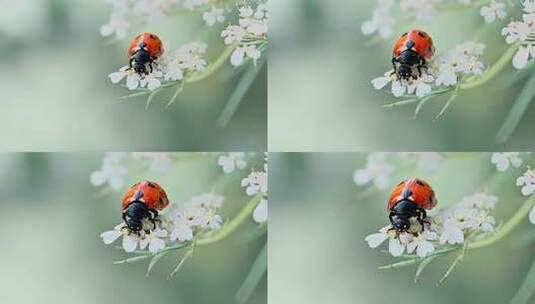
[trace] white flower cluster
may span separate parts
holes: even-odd
[[[192,241],[198,233],[212,231],[220,229],[222,222],[221,216],[217,214],[217,210],[222,206],[223,200],[222,196],[206,193],[193,198],[182,207],[172,206],[170,211],[159,216],[155,226],[148,222],[144,223],[144,229],[138,233],[133,233],[126,227],[124,223],[117,225],[113,230],[104,232],[100,235],[105,244],[111,244],[122,236],[122,246],[125,251],[131,253],[138,249],[144,250],[147,249],[152,253],[156,253],[168,246],[172,246],[183,242]]]
[[[516,183],[517,186],[522,187],[521,190],[522,195],[527,196],[532,196],[535,191],[535,170],[529,169],[523,174],[523,175],[517,178]],[[535,224],[535,207],[533,207],[529,214],[529,219],[531,223]]]
[[[128,37],[130,25],[129,18],[141,18],[145,19],[147,23],[154,24],[162,22],[166,17],[166,12],[170,10],[179,1],[175,0],[105,0],[112,8],[112,12],[109,21],[100,28],[101,35],[105,37],[115,35],[116,38],[121,40]]]
[[[498,171],[501,172],[507,171],[510,167],[517,168],[521,166],[523,161],[520,157],[520,153],[518,152],[505,152],[503,153],[493,153],[491,157],[491,163],[495,164]]]
[[[457,85],[463,77],[478,75],[482,74],[484,70],[484,64],[479,60],[485,49],[484,44],[473,42],[466,42],[449,51],[442,56],[438,56],[427,63],[426,67],[422,71],[422,75],[414,79],[399,79],[396,73],[392,70],[385,73],[384,76],[373,79],[372,84],[376,90],[382,89],[391,82],[391,91],[395,97],[402,97],[408,95],[415,95],[422,98],[432,92],[434,88],[445,87],[452,87]]]
[[[376,248],[386,240],[389,239],[389,251],[391,255],[396,257],[401,255],[405,252],[408,254],[414,254],[420,257],[426,257],[441,247],[458,244],[462,244],[469,239],[474,240],[479,239],[494,231],[495,219],[489,213],[495,206],[498,200],[496,196],[488,195],[484,193],[477,193],[463,198],[461,202],[447,209],[440,210],[433,216],[428,216],[426,220],[431,224],[423,227],[414,219],[408,232],[400,232],[393,229],[391,225],[381,228],[379,232],[367,236],[365,240],[371,248]]]
[[[468,7],[473,4],[470,0],[402,0],[398,1],[392,0],[377,0],[376,5],[373,11],[371,19],[364,22],[361,27],[361,30],[364,35],[371,35],[376,34],[383,39],[391,38],[398,21],[395,15],[404,16],[398,20],[401,21],[406,20],[407,16],[414,19],[419,22],[427,23],[431,23],[433,19],[437,14],[441,4],[452,4],[459,3]],[[486,22],[493,22],[499,19],[504,19],[506,16],[505,6],[501,1],[493,0],[481,8],[480,12]]]
[[[523,7],[522,9],[523,13],[522,17],[522,21],[511,21],[506,27],[502,29],[502,34],[505,38],[507,44],[513,44],[518,43],[520,46],[512,61],[513,65],[516,69],[522,69],[527,67],[528,63],[535,58],[535,0],[525,0],[521,2]]]
[[[249,196],[262,195],[262,199],[255,209],[253,213],[253,219],[258,223],[263,223],[267,221],[268,217],[268,175],[267,154],[266,157],[266,162],[264,165],[264,171],[252,171],[247,177],[242,179],[241,183],[242,187],[246,187],[246,194]]]
[[[245,153],[243,152],[231,152],[219,156],[218,161],[218,165],[222,167],[223,172],[228,174],[233,172],[236,170],[241,170],[245,168],[247,164],[245,160]]]
[[[439,169],[443,161],[443,157],[440,153],[434,152],[415,152],[397,153],[375,152],[368,154],[366,167],[357,169],[353,175],[353,179],[356,185],[363,186],[372,183],[378,190],[386,190],[390,184],[390,178],[395,170],[395,166],[393,165],[394,159],[388,157],[393,156],[399,156],[405,159],[414,160],[418,170],[429,173],[432,173]]]
[[[90,178],[90,182],[94,187],[99,187],[107,184],[112,190],[119,191],[125,186],[125,179],[127,176],[128,170],[124,163],[124,162],[130,154],[123,152],[109,152],[105,154],[100,169],[91,173]],[[152,170],[164,174],[168,173],[172,166],[172,161],[169,153],[161,152],[132,152],[131,156],[133,160],[139,160],[147,162],[151,171]]]
[[[152,71],[146,75],[140,75],[128,66],[123,67],[117,72],[109,74],[110,81],[115,84],[119,83],[126,78],[126,85],[129,90],[134,90],[146,87],[150,90],[153,91],[161,87],[163,81],[178,81],[183,79],[189,73],[202,71],[207,67],[207,62],[203,59],[207,46],[205,43],[197,42],[193,42],[182,46],[173,53],[164,55],[152,64]]]
[[[249,58],[256,62],[261,56],[261,51],[259,46],[265,43],[267,39],[268,25],[268,15],[267,6],[264,4],[260,4],[254,9],[249,6],[245,6],[239,7],[239,22],[237,25],[231,24],[224,29],[221,33],[221,37],[224,39],[224,43],[228,45],[236,44],[237,45],[232,54],[230,61],[233,66],[239,66],[243,63],[245,58]]]

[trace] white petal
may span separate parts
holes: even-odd
[[[118,71],[120,72],[115,72],[108,75],[112,83],[116,84],[120,82],[126,75],[126,73],[122,71]]]
[[[133,75],[128,75],[126,79],[126,84],[129,90],[134,90],[138,88],[140,79],[138,75],[136,74],[131,74]]]
[[[253,219],[258,223],[263,223],[267,221],[268,217],[268,201],[266,200],[260,200],[262,201],[258,204],[253,213]]]
[[[377,247],[387,239],[388,239],[388,235],[385,233],[373,233],[375,234],[368,235],[365,239],[365,240],[370,248],[375,248]]]
[[[513,58],[513,66],[517,69],[522,69],[526,67],[528,63],[529,55],[529,49],[525,47],[520,47],[518,51]]]
[[[126,235],[128,236],[124,236],[123,239],[122,245],[123,249],[127,252],[132,252],[136,250],[137,246],[138,243],[136,238]]]
[[[531,222],[531,223],[535,224],[535,207],[533,207],[529,214],[529,218]]]
[[[154,238],[150,241],[149,246],[149,251],[153,253],[157,253],[159,251],[165,248],[165,243],[162,239],[156,238]]]
[[[416,254],[421,257],[424,257],[428,255],[434,251],[434,247],[432,243],[431,242],[423,241],[421,243],[420,241],[418,248],[417,246]]]
[[[392,237],[389,241],[389,252],[395,257],[399,256],[403,253],[404,249],[404,248],[399,240],[400,239],[392,239]]]
[[[371,82],[373,86],[376,90],[379,90],[383,88],[389,83],[390,83],[391,79],[390,77],[386,77],[382,76],[384,77],[379,77],[372,80]]]
[[[393,81],[392,84],[392,93],[393,93],[395,97],[402,97],[405,93],[407,88],[403,85],[401,81]]]
[[[121,232],[116,230],[111,230],[113,231],[107,231],[102,233],[100,236],[105,244],[108,245],[112,243],[119,238],[122,234]]]
[[[94,186],[100,186],[104,184],[107,180],[107,175],[102,171],[94,171],[90,176],[90,183]]]
[[[242,64],[244,57],[245,52],[244,48],[243,48],[237,47],[239,48],[236,48],[232,55],[230,60],[232,65],[234,66],[238,66]]]

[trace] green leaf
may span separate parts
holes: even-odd
[[[255,65],[251,65],[248,70],[244,73],[237,86],[231,95],[225,107],[217,120],[217,125],[220,127],[225,127],[229,122],[237,110],[247,92],[262,69],[266,60],[266,56],[263,56],[260,60],[259,64]]]
[[[184,82],[181,82],[179,86],[177,88],[175,92],[167,104],[166,107],[168,107],[172,105],[178,96],[183,90],[184,86]]]
[[[160,252],[155,255],[154,255],[149,264],[146,274],[146,276],[149,276],[153,268],[161,258],[163,258],[167,253],[168,255],[169,251],[162,251],[164,252]]]
[[[240,288],[236,294],[236,298],[238,303],[246,303],[266,273],[267,271],[267,243],[266,243],[254,262],[248,275]]]
[[[380,266],[377,268],[380,270],[387,270],[400,268],[412,265],[417,263],[417,262],[421,260],[418,258],[413,258],[415,259],[411,259],[399,262],[393,263],[388,265]]]
[[[419,264],[415,277],[414,282],[417,283],[423,271],[436,257],[436,254],[435,256],[431,256],[424,258],[420,264]]]
[[[457,98],[459,89],[459,87],[458,85],[456,89],[447,101],[444,106],[439,113],[435,118],[436,119],[438,119],[442,117],[453,101]]]
[[[116,261],[112,264],[118,264],[133,263],[149,259],[152,256],[150,255],[139,255],[141,256],[137,256],[133,257],[118,261]]]
[[[169,274],[168,279],[172,279],[180,269],[183,265],[186,260],[190,258],[193,254],[193,253],[195,246],[195,241],[190,247],[190,248],[182,257],[179,262],[175,267],[171,273]]]
[[[465,242],[462,249],[461,253],[457,256],[446,272],[443,276],[438,283],[439,284],[443,284],[452,272],[455,267],[462,261],[464,257],[469,243],[467,242]]]
[[[423,98],[422,97],[415,110],[414,116],[413,114],[413,119],[416,119],[420,111],[423,106],[431,97],[432,96],[427,96]]]
[[[510,137],[520,122],[522,118],[535,96],[535,73],[533,73],[529,80],[526,83],[520,94],[514,103],[504,123],[499,131],[496,136],[498,143],[505,143]]]
[[[514,297],[511,301],[511,304],[528,304],[534,302],[530,302],[530,298],[532,297],[535,292],[535,261],[533,261],[532,265],[521,286]]]

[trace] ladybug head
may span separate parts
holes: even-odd
[[[412,66],[404,64],[401,64],[398,68],[398,76],[403,79],[410,79],[412,76]]]
[[[143,220],[149,217],[149,210],[147,206],[143,202],[136,200],[130,204],[123,214],[123,218],[127,226],[130,230],[134,232],[138,232],[142,230],[143,226]]]
[[[410,229],[411,224],[409,218],[401,216],[397,216],[397,215],[393,217],[391,222],[393,227],[397,230],[400,231],[406,231]]]
[[[133,56],[132,58],[133,62],[133,68],[136,73],[141,74],[147,74],[147,69],[146,65],[151,63],[151,57],[149,53],[146,49],[146,48],[141,47],[145,44],[142,43],[139,48]]]

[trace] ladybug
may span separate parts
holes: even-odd
[[[128,51],[130,58],[129,64],[130,68],[140,75],[144,74],[148,74],[147,65],[152,73],[152,66],[155,60],[159,58],[164,52],[163,43],[157,35],[150,33],[144,33],[135,37],[131,42]]]
[[[143,223],[145,219],[147,219],[154,224],[157,220],[158,212],[164,209],[170,204],[166,193],[161,186],[156,183],[148,181],[143,182],[134,184],[127,190],[122,200],[121,207],[123,220],[130,231],[135,232],[140,232],[143,228]]]
[[[394,69],[394,73],[401,79],[409,80],[411,77],[416,79],[422,75],[422,68],[426,68],[427,62],[432,59],[435,53],[435,49],[433,41],[429,34],[421,30],[416,29],[405,33],[397,40],[394,46],[392,62]],[[415,67],[418,72],[418,77],[414,76],[413,71]]]
[[[410,219],[415,217],[422,227],[424,227],[424,223],[430,224],[425,220],[427,216],[426,211],[434,208],[437,204],[437,200],[434,191],[429,184],[422,180],[417,178],[412,178],[401,182],[395,187],[388,201],[389,218],[393,228],[398,231],[409,231],[411,224]]]

